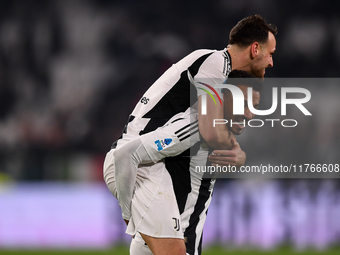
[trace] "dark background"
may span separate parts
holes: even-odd
[[[340,49],[339,6],[333,1],[222,1],[101,1],[0,1],[0,172],[13,179],[22,180],[70,179],[72,175],[68,171],[68,165],[74,154],[94,156],[94,164],[100,168],[100,163],[110,146],[119,136],[129,113],[143,93],[170,65],[197,48],[222,49],[227,46],[230,29],[241,19],[251,14],[261,14],[268,22],[278,25],[277,50],[274,56],[274,68],[266,72],[266,77],[338,77]],[[99,173],[91,177],[100,179]]]
[[[131,0],[118,1],[98,0],[42,1],[15,0],[0,2],[0,185],[14,183],[33,182],[29,189],[38,189],[36,194],[43,194],[39,187],[54,187],[48,183],[98,182],[103,186],[102,167],[105,155],[113,143],[120,135],[128,116],[145,91],[170,65],[196,49],[224,49],[228,43],[229,31],[241,19],[250,15],[259,14],[278,27],[277,50],[274,56],[274,67],[266,71],[266,78],[320,78],[339,77],[340,55],[340,5],[335,1],[303,0],[299,1],[265,0],[160,1],[152,0],[143,1]],[[266,226],[278,235],[274,242],[266,243],[274,235],[264,236],[262,247],[268,247],[282,240],[289,240],[300,249],[316,244],[321,249],[338,242],[340,234],[339,213],[340,192],[338,180],[305,180],[282,179],[262,182],[218,180],[215,197],[207,224],[206,240],[224,242],[228,240],[242,246],[246,241],[258,238],[258,230]],[[295,163],[339,163],[339,79],[333,79],[326,87],[313,86],[311,104],[307,107],[314,115],[310,118],[303,118],[294,111],[288,111],[290,118],[297,118],[301,123],[296,129],[270,128],[246,130],[239,140],[242,147],[248,154],[247,164],[254,165],[269,163],[277,165]],[[111,196],[106,205],[111,203],[116,206],[115,218],[107,216],[108,221],[121,222],[109,230],[121,234],[107,241],[127,239],[116,202]],[[6,211],[2,224],[13,215],[16,223],[19,218],[31,222],[25,211],[15,219],[18,209],[5,208],[0,205],[0,211]],[[236,225],[229,228],[224,226],[223,219]],[[280,228],[273,218],[289,226]],[[234,231],[229,237],[222,234],[230,229]],[[4,192],[2,201],[11,202]],[[221,210],[214,219],[214,210]],[[263,95],[271,94],[267,87]],[[43,203],[40,210],[49,208]],[[220,209],[227,204],[228,211]],[[28,236],[31,230],[30,225],[27,229]],[[265,106],[271,103],[263,100]],[[252,238],[245,237],[251,232]],[[63,196],[59,201],[66,201]],[[271,210],[266,209],[269,203]]]

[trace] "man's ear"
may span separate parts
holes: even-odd
[[[251,46],[250,48],[251,52],[251,58],[253,59],[258,56],[260,48],[260,46],[258,42],[254,42]]]

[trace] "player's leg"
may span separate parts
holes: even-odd
[[[114,196],[118,199],[117,189],[117,185],[124,184],[124,178],[134,176],[136,175],[138,166],[139,164],[143,164],[152,163],[151,159],[148,155],[139,137],[138,137],[133,140],[116,149],[111,149],[106,155],[104,162],[103,171],[104,179],[108,188]],[[125,184],[129,185],[129,181]],[[119,170],[123,168],[123,171]],[[118,171],[115,170],[118,169]]]
[[[126,233],[130,235],[134,235],[138,232],[143,234],[145,241],[154,254],[185,254],[185,246],[182,225],[180,221],[180,215],[175,194],[173,189],[171,177],[167,171],[163,162],[160,162],[152,166],[143,168],[139,168],[139,173],[137,179],[135,191],[131,206],[131,212],[132,216],[127,229]]]
[[[141,162],[146,163],[153,163],[146,152],[142,143],[139,137],[138,137],[128,142],[119,148],[115,149],[113,155],[113,163],[115,167],[114,176],[115,183],[117,192],[117,197],[120,206],[122,210],[122,215],[124,220],[129,220],[131,216],[131,201],[133,196],[133,192],[135,187],[138,167]],[[110,190],[111,187],[109,177],[106,181]],[[111,174],[107,173],[106,178],[111,176]]]
[[[154,255],[186,255],[186,249],[185,244],[183,239],[169,238],[157,238],[146,235],[145,235],[141,233],[141,235],[147,244]]]
[[[115,197],[117,198],[117,191],[115,178],[115,174],[114,155],[114,151],[112,148],[106,155],[104,162],[103,171],[104,179],[108,188],[114,196]]]
[[[137,233],[132,240],[130,246],[130,255],[153,255],[152,251],[150,249],[143,239],[139,233]]]

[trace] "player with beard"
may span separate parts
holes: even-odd
[[[215,176],[204,176],[205,172],[197,172],[196,166],[208,166],[207,156],[212,150],[203,139],[194,136],[191,140],[193,144],[190,156],[185,152],[175,157],[167,157],[162,162],[163,156],[154,143],[155,139],[163,136],[165,130],[172,129],[172,122],[154,131],[142,136],[143,146],[133,140],[115,152],[115,156],[117,156],[116,167],[127,167],[134,170],[137,177],[134,195],[132,202],[132,216],[140,213],[145,203],[146,190],[151,190],[155,184],[159,184],[157,193],[145,214],[139,216],[140,220],[151,223],[148,227],[144,227],[144,231],[140,233],[129,232],[135,234],[130,250],[131,254],[152,254],[149,248],[156,254],[164,253],[166,247],[154,247],[154,242],[148,242],[149,238],[145,237],[145,233],[156,231],[162,234],[175,232],[179,238],[184,234],[188,254],[200,254],[203,228],[215,183]],[[231,92],[225,88],[222,94],[224,103],[224,119],[228,120],[227,127],[233,136],[241,134],[248,121],[255,117],[248,107],[248,87],[252,87],[252,103],[254,108],[259,107],[260,93],[262,86],[261,82],[245,71],[233,70],[229,75],[228,84],[236,84],[243,94],[245,99],[244,115],[233,115],[233,98]],[[213,151],[224,155],[210,155],[210,161],[223,165],[233,165],[240,166],[241,164],[235,155],[237,155],[236,151],[241,149],[235,138],[232,138],[233,148],[229,152],[228,156],[222,151]],[[158,169],[164,162],[169,174]],[[169,254],[176,254],[176,247],[168,247]],[[165,224],[167,218],[172,218],[174,226]],[[150,244],[148,248],[141,236]],[[172,154],[181,153],[172,149]],[[194,109],[191,115],[198,114]],[[146,167],[142,164],[155,164]],[[133,218],[134,226],[138,220]],[[132,230],[130,224],[127,232]],[[188,119],[193,117],[187,114]],[[161,174],[162,178],[156,179]],[[159,248],[163,251],[157,250]]]
[[[126,166],[118,167],[115,161],[120,160],[118,156],[120,149],[132,141],[139,144],[141,149],[145,151],[145,145],[139,136],[153,131],[171,120],[172,128],[162,129],[169,133],[163,137],[175,137],[171,140],[158,140],[161,158],[177,155],[190,147],[190,138],[195,140],[199,130],[200,134],[208,146],[217,149],[230,149],[235,150],[233,160],[243,164],[245,159],[245,153],[236,145],[228,128],[221,125],[212,132],[206,123],[212,123],[213,119],[221,119],[224,115],[223,107],[219,105],[215,106],[213,99],[207,98],[208,110],[213,104],[214,110],[206,115],[198,114],[198,125],[186,130],[190,124],[190,118],[185,117],[190,106],[190,84],[202,81],[213,85],[225,82],[231,70],[239,69],[251,72],[259,77],[263,77],[266,68],[273,66],[272,56],[275,50],[276,43],[275,39],[276,27],[267,24],[260,16],[256,15],[243,19],[232,29],[228,47],[222,51],[210,50],[197,50],[174,65],[159,78],[145,94],[130,116],[128,123],[124,130],[122,137],[115,142],[106,157],[104,167],[104,178],[110,190],[119,200],[124,220],[136,219],[128,226],[128,233],[144,233],[143,237],[153,250],[155,254],[167,254],[167,248],[178,251],[170,254],[185,254],[183,237],[177,233],[169,233],[163,234],[159,231],[149,231],[144,215],[149,209],[150,202],[144,201],[144,205],[136,213],[140,216],[131,215],[131,201],[136,182],[134,170]],[[166,170],[164,166],[171,164],[160,162],[154,167],[154,172]],[[150,191],[148,199],[152,200],[160,186],[155,185]],[[169,223],[162,224],[174,224],[173,219],[168,219]],[[165,174],[155,183],[161,183]],[[175,133],[181,131],[182,136],[178,137]],[[201,103],[201,94],[199,94],[198,103]],[[175,114],[185,114],[175,118]]]

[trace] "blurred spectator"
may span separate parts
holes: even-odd
[[[92,0],[80,1],[30,1],[1,1],[0,41],[0,171],[17,180],[69,179],[76,174],[69,172],[72,159],[84,154],[96,162],[105,155],[114,140],[119,137],[129,113],[144,91],[173,63],[197,48],[212,48],[221,49],[227,46],[229,30],[234,23],[245,16],[258,13],[277,25],[280,31],[277,38],[278,46],[275,56],[275,67],[267,72],[266,77],[315,77],[338,76],[338,29],[337,8],[331,8],[326,12],[320,12],[320,2],[314,1],[309,5],[302,4],[304,12],[290,8],[291,4],[298,5],[297,1],[257,1],[241,0],[236,2],[227,0],[203,1],[161,1],[150,0],[142,2],[134,1],[96,1]],[[327,130],[314,119],[304,123],[293,130],[280,130],[281,134],[294,140],[294,150],[290,147],[289,138],[284,141],[276,135],[277,129],[266,128],[266,138],[246,136],[250,159],[262,161],[263,155],[281,163],[296,157],[301,161],[312,158],[332,160],[337,157],[339,149],[339,121],[322,115],[327,124]],[[330,107],[337,113],[339,109],[328,104],[335,101],[327,100],[328,105],[322,104],[314,106],[316,115],[323,109]],[[319,148],[312,147],[309,137],[316,137]],[[327,97],[330,93],[321,91],[319,96]],[[257,144],[257,151],[251,151]]]

